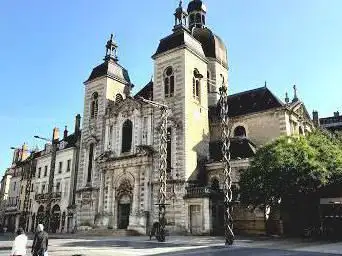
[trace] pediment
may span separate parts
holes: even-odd
[[[298,103],[292,106],[292,111],[297,114],[297,115],[302,117],[303,119],[307,120],[311,120],[311,117],[305,106],[303,102],[298,102]]]

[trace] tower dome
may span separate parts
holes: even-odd
[[[202,1],[200,0],[193,0],[189,3],[187,11],[188,13],[196,11],[194,12],[200,12],[202,11],[206,13],[207,11],[206,7]]]

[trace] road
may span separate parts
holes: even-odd
[[[174,256],[197,255],[207,255],[211,256],[228,255],[240,256],[251,255],[256,255],[271,256],[275,255],[318,256],[325,256],[342,255],[342,243],[310,243],[297,240],[237,240],[233,246],[227,247],[223,246],[221,238],[199,237],[170,237],[166,243],[159,243],[155,241],[150,241],[143,237],[124,237],[120,238],[106,237],[90,237],[78,238],[57,239],[50,239],[49,244],[49,256],[67,256],[78,255],[91,256],[95,255],[102,256],[109,255],[132,256],[140,255],[144,256],[151,255],[157,255],[161,256],[168,255]],[[8,256],[10,252],[8,249],[11,245],[11,241],[0,241],[0,256]]]

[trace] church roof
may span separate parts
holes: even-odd
[[[261,87],[255,89],[242,92],[234,94],[228,96],[229,111],[229,117],[234,117],[254,113],[284,106],[284,104],[266,87]],[[219,106],[209,107],[209,117],[214,116],[218,116],[220,111]]]
[[[111,62],[110,60],[106,60],[101,64],[95,67],[92,71],[89,77],[85,83],[100,77],[107,76],[118,80],[125,83],[129,83],[130,85],[130,80],[129,76],[128,71],[116,62]]]
[[[182,46],[186,46],[201,55],[204,55],[203,50],[200,43],[185,29],[177,29],[170,35],[162,39],[161,39],[156,52],[152,57],[152,58],[160,54],[168,51]]]
[[[224,43],[221,38],[216,35],[208,28],[196,28],[196,26],[193,30],[193,35],[201,44],[206,57],[214,58],[218,61],[226,66],[228,66],[227,56],[227,52],[226,47]]]
[[[153,82],[152,80],[144,86],[134,97],[134,98],[141,97],[142,97],[149,100],[153,100]]]
[[[244,159],[249,158],[254,156],[256,151],[256,147],[253,142],[252,142],[247,138],[246,138],[235,137],[230,139],[231,144],[230,145],[230,151],[231,159],[235,160],[236,159]],[[222,160],[222,141],[211,141],[209,145],[210,159],[215,160],[213,161],[218,161]]]

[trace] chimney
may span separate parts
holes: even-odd
[[[316,127],[319,127],[320,123],[319,125],[319,120],[318,111],[313,111],[312,116],[313,114],[313,122]]]
[[[53,136],[52,140],[55,141],[55,140],[59,140],[59,129],[58,128],[54,128],[53,131]]]
[[[22,148],[21,152],[22,150],[21,157],[21,161],[23,161],[27,159],[29,155],[28,147],[26,143],[24,143],[22,147]]]
[[[77,114],[75,120],[75,134],[77,137],[80,133],[81,117],[81,115],[79,114]]]
[[[334,117],[339,117],[339,111],[335,111],[337,112],[334,112]]]
[[[65,126],[64,134],[63,135],[63,139],[65,140],[67,138],[68,134],[67,126]]]

